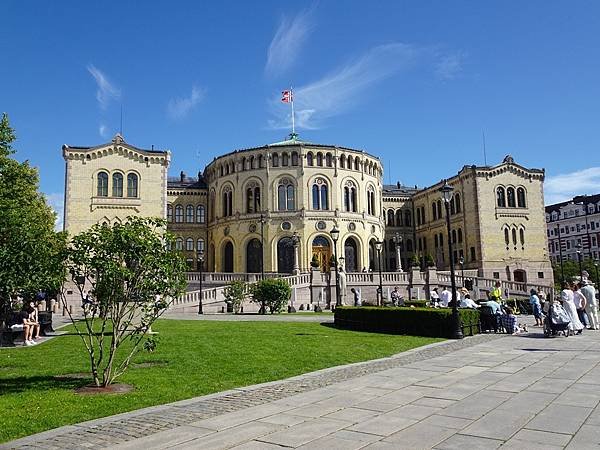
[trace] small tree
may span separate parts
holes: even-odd
[[[231,303],[235,314],[238,314],[248,291],[246,282],[241,281],[232,281],[224,290],[224,295],[226,299],[226,302]]]
[[[184,291],[186,284],[185,275],[186,265],[179,253],[171,250],[166,241],[173,238],[164,232],[165,220],[129,217],[124,224],[116,224],[112,227],[96,225],[74,237],[67,253],[67,264],[72,278],[85,301],[83,325],[71,317],[75,330],[82,340],[89,355],[92,375],[96,386],[106,387],[126,371],[131,359],[141,348],[154,349],[154,342],[150,339],[140,346],[152,324],[165,310],[172,299]],[[130,345],[122,347],[127,340]]]
[[[411,259],[411,266],[414,267],[420,267],[420,262],[419,258],[417,254],[414,254]]]
[[[268,307],[270,313],[279,312],[283,309],[289,300],[291,295],[291,289],[288,283],[281,279],[266,279],[256,283],[252,289],[252,301],[261,305],[260,313],[265,314]]]
[[[435,266],[435,262],[431,254],[427,254],[425,258],[425,262],[427,267],[433,267]]]

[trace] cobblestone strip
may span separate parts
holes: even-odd
[[[455,351],[497,339],[507,335],[482,334],[458,341],[450,341],[373,361],[368,361],[302,375],[290,379],[261,386],[245,388],[232,392],[207,398],[199,397],[197,401],[187,401],[181,405],[173,404],[156,408],[146,413],[135,413],[113,420],[99,419],[100,423],[94,425],[95,421],[68,427],[69,431],[65,431],[61,428],[0,445],[0,449],[33,449],[60,450],[78,448],[101,449],[208,418],[268,403],[298,394],[329,386],[344,381],[402,366],[451,353]]]

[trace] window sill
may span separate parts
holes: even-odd
[[[134,209],[138,211],[142,204],[141,198],[123,197],[92,197],[91,202],[91,206],[92,210],[97,209],[115,208],[130,209]]]

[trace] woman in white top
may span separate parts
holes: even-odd
[[[578,316],[580,320],[587,329],[589,326],[588,319],[586,315],[585,309],[586,305],[586,299],[582,292],[579,289],[578,283],[573,283],[572,287],[574,302],[577,310]]]
[[[568,282],[563,282],[561,294],[561,299],[563,308],[569,316],[571,321],[568,329],[575,331],[577,334],[581,334],[584,328],[584,326],[579,319],[573,297],[573,291],[571,290]]]

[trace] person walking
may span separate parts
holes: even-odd
[[[530,294],[530,305],[532,306],[533,314],[535,318],[536,322],[535,326],[543,326],[543,315],[540,300],[535,289],[531,289]]]
[[[580,320],[586,328],[589,327],[589,324],[585,310],[586,304],[586,299],[584,295],[580,292],[578,283],[573,283],[572,285],[573,297],[574,303],[577,309],[577,313]]]
[[[573,298],[573,292],[570,287],[569,283],[565,281],[562,285],[561,300],[563,308],[569,316],[570,320],[569,329],[577,334],[581,334],[584,328],[583,324],[580,321],[578,316],[577,311]]]
[[[598,307],[596,299],[595,287],[593,285],[589,280],[582,282],[583,286],[581,287],[580,291],[584,296],[586,300],[586,304],[585,309],[587,316],[589,320],[590,329],[598,330],[600,325],[598,319]]]

